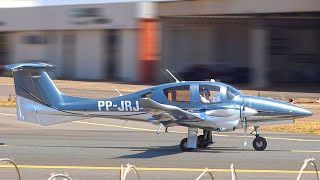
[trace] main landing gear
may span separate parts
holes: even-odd
[[[203,130],[203,135],[197,135],[198,131],[198,129],[196,128],[189,128],[188,131],[188,138],[185,138],[181,141],[180,146],[181,150],[184,151],[192,151],[197,148],[205,148],[212,144],[212,131],[208,130]]]
[[[255,131],[255,135],[256,137],[253,141],[253,145],[254,149],[258,151],[262,151],[267,147],[267,143],[266,139],[260,136],[259,133],[259,126],[254,126],[254,131],[250,134],[253,134]]]
[[[180,147],[182,151],[192,151],[197,148],[205,148],[212,144],[212,131],[208,130],[203,130],[203,135],[199,135],[198,137],[198,129],[196,128],[188,128],[188,137],[183,139],[180,144]],[[267,143],[266,139],[260,136],[259,133],[259,126],[254,126],[254,129],[252,133],[251,134],[256,136],[256,137],[253,141],[253,146],[255,150],[259,151],[263,151],[267,147]]]

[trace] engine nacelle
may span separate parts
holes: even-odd
[[[233,130],[237,129],[239,123],[239,119],[237,120],[230,121],[220,122],[216,122],[217,130],[218,131],[225,131],[223,132],[231,131],[235,131]]]

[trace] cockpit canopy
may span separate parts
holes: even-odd
[[[183,107],[184,104],[191,104],[195,105],[221,103],[227,102],[231,101],[235,97],[242,94],[241,92],[234,88],[228,85],[222,83],[214,82],[179,82],[181,83],[168,84],[164,85],[160,88],[153,92],[152,98],[158,102],[166,104],[170,104],[175,105],[175,104],[182,105],[178,107]]]

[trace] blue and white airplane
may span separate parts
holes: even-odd
[[[43,125],[48,125],[73,121],[97,117],[108,118],[115,118],[150,122],[159,126],[158,133],[161,127],[183,126],[188,127],[188,136],[181,141],[180,146],[183,151],[191,151],[197,148],[204,148],[212,144],[212,131],[233,131],[238,128],[244,128],[244,137],[246,137],[247,126],[253,126],[255,130],[251,133],[257,137],[253,140],[253,146],[255,150],[260,151],[264,150],[267,146],[267,141],[259,135],[259,126],[274,124],[294,123],[295,119],[313,115],[310,111],[295,105],[267,98],[245,95],[236,89],[228,85],[222,83],[209,81],[201,81],[179,82],[160,85],[148,88],[132,93],[110,98],[87,98],[71,96],[61,93],[54,84],[46,71],[52,69],[53,65],[42,63],[26,63],[20,64],[5,65],[5,69],[9,69],[13,70],[14,81],[17,99],[16,98],[17,119],[20,120]],[[198,129],[203,129],[203,134],[198,135]]]

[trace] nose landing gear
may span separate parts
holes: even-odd
[[[255,134],[256,138],[253,141],[253,145],[254,149],[258,151],[262,151],[265,150],[266,146],[267,148],[267,143],[266,139],[260,136],[259,133],[259,126],[254,126],[254,130],[251,134],[253,134],[253,132],[255,132]]]

